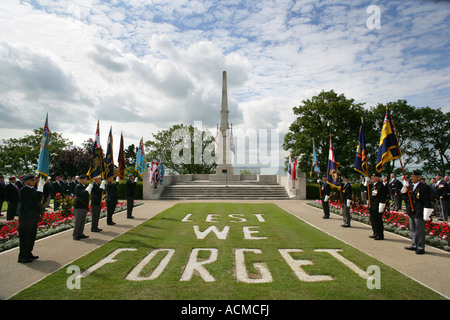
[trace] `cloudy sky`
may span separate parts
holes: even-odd
[[[220,117],[222,71],[227,70],[230,119],[236,129],[276,129],[285,134],[293,120],[292,108],[323,90],[334,90],[369,106],[402,99],[417,107],[428,106],[450,112],[450,1],[384,1],[272,0],[252,1],[230,0],[219,1],[155,0],[102,1],[98,0],[57,1],[45,0],[3,0],[0,12],[0,139],[23,136],[42,126],[48,111],[50,128],[78,145],[94,136],[96,124],[100,119],[102,145],[106,145],[108,131],[112,125],[116,146],[122,130],[127,145],[151,138],[153,133],[178,123],[191,124],[199,120],[214,133]],[[375,4],[380,11],[372,10]]]

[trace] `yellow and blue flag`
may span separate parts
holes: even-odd
[[[330,138],[329,157],[328,161],[327,176],[327,183],[339,189],[341,188],[340,182],[338,180],[338,168],[340,164],[337,159],[337,157],[332,143],[331,136]]]
[[[86,174],[89,178],[91,180],[96,179],[94,178],[100,177],[104,178],[105,166],[104,158],[103,156],[103,152],[100,143],[99,124],[99,120],[98,122],[93,146],[91,161],[89,170],[87,174]]]
[[[355,162],[355,166],[354,169],[364,175],[368,177],[369,176],[368,161],[367,149],[366,148],[364,130],[364,124],[361,124],[358,140],[358,144],[356,152]]]
[[[45,181],[47,181],[49,177],[49,152],[48,145],[50,137],[50,132],[48,124],[48,114],[47,114],[44,126],[42,139],[41,141],[40,152],[38,161],[37,172],[38,172],[40,176],[44,177]]]
[[[147,165],[145,161],[145,155],[143,142],[143,138],[141,138],[138,150],[137,152],[135,169],[141,178],[143,178],[144,174],[148,171]]]
[[[397,159],[401,158],[401,153],[394,125],[389,113],[388,108],[387,110],[383,125],[380,140],[379,147],[376,164],[376,169],[379,173],[382,171],[384,163]]]

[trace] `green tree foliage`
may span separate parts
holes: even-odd
[[[369,172],[374,174],[381,132],[387,108],[389,108],[395,126],[402,155],[402,163],[406,171],[413,166],[422,165],[423,172],[433,175],[438,171],[444,174],[450,170],[450,113],[443,113],[440,109],[424,108],[417,108],[410,105],[404,100],[379,104],[375,107],[363,108],[363,104],[355,104],[353,99],[348,99],[342,94],[338,95],[332,90],[328,92],[323,91],[318,95],[303,101],[301,105],[292,109],[297,117],[290,127],[290,131],[286,134],[283,146],[284,150],[290,150],[291,154],[299,156],[299,167],[302,172],[311,172],[313,137],[321,171],[325,175],[327,167],[330,134],[340,166],[339,170],[341,174],[349,174],[356,178],[358,174],[354,169],[354,164],[358,136],[362,116],[364,119],[366,144],[369,160]],[[385,164],[382,173],[386,177],[392,172],[401,174],[399,160],[395,160],[390,163]]]
[[[42,138],[43,128],[33,130],[34,135],[27,135],[22,138],[12,138],[4,140],[2,145],[0,145],[0,172],[7,175],[19,175],[36,172]],[[55,132],[50,132],[49,154],[50,174],[53,170],[53,166],[60,150],[72,145],[68,140],[62,137],[62,134]]]

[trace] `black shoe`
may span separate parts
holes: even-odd
[[[419,250],[416,250],[416,254],[425,254],[425,251],[421,249],[417,249]]]
[[[344,224],[340,226],[344,228],[348,228],[351,226],[349,225]]]
[[[30,257],[30,259],[34,259],[32,260],[37,259],[40,257],[36,255],[36,256],[31,254]]]
[[[107,222],[107,225],[114,225],[117,223],[111,222]]]
[[[30,258],[19,258],[18,261],[18,263],[30,263],[34,261]]]
[[[79,235],[79,239],[85,239],[90,237],[83,234],[80,236]]]
[[[90,230],[92,231],[90,232],[101,232],[102,230],[103,229],[95,228]]]
[[[384,240],[384,236],[376,236],[375,235],[374,240]]]
[[[134,216],[129,216],[131,217],[127,217],[127,219],[134,219]]]
[[[324,219],[329,219],[329,217],[325,216],[321,217]]]
[[[369,238],[375,238],[377,236],[373,235],[370,235]]]
[[[415,251],[418,249],[412,246],[408,246],[410,247],[405,247],[406,250]]]

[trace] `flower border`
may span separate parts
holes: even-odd
[[[440,222],[431,221],[426,221],[426,235],[425,239],[427,244],[450,252],[450,226],[444,221]],[[405,237],[410,238],[409,221],[409,217],[407,214],[393,210],[389,211],[386,209],[383,214],[384,229]],[[370,225],[370,214],[366,205],[355,203],[351,207],[350,212],[352,219]],[[339,201],[329,201],[330,210],[334,213],[342,216],[342,207]],[[322,208],[322,200],[316,200],[307,204],[312,206]]]

